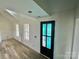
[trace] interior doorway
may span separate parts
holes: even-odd
[[[41,22],[41,35],[40,36],[41,40],[40,38],[41,43],[40,48],[41,48],[40,52],[51,59],[53,59],[54,46],[54,40],[55,28],[55,21],[45,21]]]

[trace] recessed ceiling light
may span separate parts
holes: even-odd
[[[39,18],[41,18],[41,16],[36,16]]]
[[[28,11],[28,13],[32,13],[32,11]]]

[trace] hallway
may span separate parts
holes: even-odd
[[[28,47],[26,46],[14,39],[9,39],[5,41],[4,40],[1,44],[0,42],[0,59],[49,59],[44,56],[34,51]]]

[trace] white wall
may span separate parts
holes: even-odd
[[[12,37],[12,29],[11,26],[12,28],[12,23],[6,18],[1,14],[0,15],[0,31],[1,39],[0,40],[4,40]]]
[[[34,19],[29,19],[28,17],[24,18],[26,17],[21,17],[17,16],[16,19],[17,19],[14,23],[14,27],[13,25],[14,29],[13,27],[14,31],[13,29],[14,37],[16,37],[15,34],[16,30],[15,29],[15,25],[18,24],[20,25],[20,38],[15,38],[17,39],[26,45],[27,45],[33,49],[38,52],[40,52],[40,33],[39,35],[40,31],[40,23],[39,25],[40,22],[38,20]],[[27,40],[23,39],[23,24],[29,24],[29,40]],[[36,36],[37,36],[37,38],[33,37]]]
[[[62,12],[58,14],[57,15],[55,19],[56,21],[56,25],[55,32],[56,30],[55,35],[55,46],[54,49],[55,47],[54,52],[54,59],[70,59],[71,48],[72,42],[73,28],[74,19],[74,15],[73,10],[69,10],[69,11]]]

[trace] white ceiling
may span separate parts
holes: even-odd
[[[47,13],[51,15],[52,14],[56,12],[59,12],[73,9],[75,6],[75,5],[79,3],[79,0],[34,0],[37,4],[41,6],[41,8],[43,8]]]
[[[42,16],[40,17],[47,16],[49,15],[41,8],[32,0],[0,0],[0,8],[3,9],[8,9],[17,13],[20,13],[28,15],[35,17]],[[28,13],[28,11],[32,11],[32,13]]]

